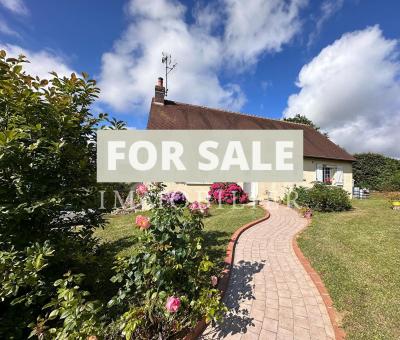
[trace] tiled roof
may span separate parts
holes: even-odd
[[[271,119],[234,112],[165,100],[164,106],[153,102],[152,102],[149,115],[147,129],[189,130],[208,129],[233,129],[250,130],[255,129],[276,130],[278,129],[303,130],[304,142],[304,147],[303,151],[305,157],[330,159],[350,161],[355,161],[354,157],[338,146],[325,136],[311,127],[303,124],[294,123]]]

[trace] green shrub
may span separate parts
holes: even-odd
[[[352,208],[350,200],[349,195],[345,190],[339,187],[321,184],[315,184],[311,189],[307,190],[307,194],[306,205],[311,208],[317,211],[325,211],[325,212],[350,210]]]
[[[307,188],[306,188],[302,186],[295,186],[292,188],[288,188],[282,200],[282,203],[285,204],[290,205],[295,202],[296,203],[300,206],[306,206],[307,204]]]
[[[7,58],[5,51],[0,51],[0,230],[2,240],[8,240],[8,245],[2,244],[0,275],[3,279],[0,306],[0,338],[27,338],[28,324],[35,321],[45,303],[49,302],[56,292],[52,283],[72,267],[75,271],[90,270],[84,263],[86,258],[92,256],[95,243],[92,237],[93,230],[104,224],[99,206],[99,196],[96,178],[96,131],[105,120],[105,114],[95,118],[89,111],[99,92],[95,82],[83,74],[81,78],[72,73],[70,77],[60,77],[53,72],[49,80],[31,76],[24,71],[23,66],[27,61],[25,57]],[[38,268],[39,263],[47,264],[45,268]]]
[[[50,291],[50,287],[43,272],[48,265],[48,259],[54,255],[54,251],[47,242],[42,246],[37,243],[21,251],[17,250],[9,243],[0,242],[0,277],[1,281],[0,292],[0,298],[2,309],[2,314],[0,314],[0,338],[22,338],[27,326],[27,319],[35,318],[33,306],[40,305],[46,301]]]
[[[400,160],[391,158],[377,153],[363,153],[359,154],[355,154],[356,161],[353,165],[353,173],[355,185],[359,187],[365,187],[373,190],[384,191],[393,191],[400,190],[400,181],[399,177],[400,169]]]
[[[203,254],[202,215],[193,212],[185,205],[165,204],[161,198],[162,184],[155,185],[145,195],[152,207],[149,221],[142,217],[137,220],[143,230],[136,243],[140,245],[134,255],[116,260],[112,280],[114,284],[107,284],[112,275],[98,274],[99,270],[108,273],[98,256],[98,243],[92,236],[93,230],[104,224],[99,204],[99,187],[96,181],[96,131],[107,119],[105,115],[93,118],[90,109],[99,91],[94,80],[89,80],[86,74],[62,78],[54,73],[49,81],[26,75],[21,66],[27,61],[24,56],[6,59],[5,51],[0,51],[0,231],[1,238],[0,245],[0,339],[25,339],[29,335],[43,339],[85,339],[92,335],[108,339],[156,339],[180,336],[204,316],[208,321],[220,317],[225,310],[214,283],[215,265]],[[98,295],[93,294],[100,287],[111,287],[98,303]],[[121,127],[120,122],[115,121],[114,127]]]
[[[294,203],[301,207],[306,207],[318,211],[325,211],[325,212],[350,210],[352,207],[349,195],[345,190],[340,187],[316,183],[312,188],[296,187],[286,193],[282,203],[289,204]]]
[[[137,216],[136,223],[141,227],[142,231],[137,240],[138,248],[133,256],[118,259],[115,266],[116,274],[111,280],[120,286],[118,294],[109,302],[109,306],[127,310],[118,321],[119,327],[128,339],[150,339],[157,338],[160,333],[166,338],[176,336],[181,332],[193,326],[200,319],[204,317],[209,321],[220,317],[225,310],[220,299],[219,291],[211,284],[211,278],[216,266],[204,255],[202,231],[203,227],[202,216],[196,213],[191,213],[190,209],[185,204],[168,204],[162,197],[161,193],[164,188],[163,184],[156,184],[151,186],[145,196],[151,208],[149,221],[145,216]],[[166,305],[168,297],[177,297],[181,304],[177,312],[171,312],[167,310]]]
[[[88,336],[93,335],[99,336],[103,335],[104,323],[101,322],[100,312],[103,306],[97,301],[88,301],[89,292],[82,290],[80,286],[85,276],[81,274],[73,275],[69,272],[64,275],[64,278],[58,280],[53,284],[57,289],[57,293],[52,300],[43,307],[44,312],[46,312],[44,317],[38,317],[37,321],[31,324],[32,331],[30,337],[35,336],[39,338],[66,339],[87,339]]]

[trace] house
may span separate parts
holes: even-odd
[[[256,129],[271,130],[299,129],[303,130],[304,142],[303,152],[304,156],[304,162],[303,181],[294,183],[271,182],[255,183],[239,183],[252,198],[264,199],[269,198],[276,200],[283,197],[287,189],[294,186],[301,186],[310,187],[316,182],[325,182],[330,181],[334,185],[342,187],[351,195],[353,183],[352,164],[354,157],[334,143],[324,135],[307,125],[271,119],[240,113],[177,102],[165,99],[165,91],[162,78],[159,78],[158,83],[155,87],[155,95],[152,101],[148,120],[147,129],[177,129],[181,130],[222,129],[229,129],[252,130]],[[182,190],[190,200],[205,200],[211,183],[181,183],[166,183],[169,190]]]

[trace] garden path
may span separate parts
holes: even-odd
[[[203,334],[202,339],[300,339],[335,339],[335,333],[325,305],[317,288],[297,257],[292,246],[293,236],[307,225],[307,220],[299,216],[296,211],[272,202],[264,202],[264,206],[270,213],[270,218],[254,226],[242,233],[236,245],[229,286],[224,298],[229,310],[226,318],[213,327],[209,326]]]

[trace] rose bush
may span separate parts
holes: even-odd
[[[217,203],[228,204],[236,204],[238,203],[243,204],[248,202],[249,200],[248,194],[244,192],[241,186],[235,183],[226,183],[220,182],[218,183],[214,183],[212,184],[208,193],[211,202]]]
[[[193,213],[195,213],[200,214],[204,216],[208,216],[209,214],[209,204],[195,201],[189,205],[189,210]]]
[[[144,196],[151,208],[150,217],[138,216],[136,222],[141,227],[144,222],[148,228],[143,228],[137,240],[138,248],[133,256],[118,259],[115,266],[116,274],[112,279],[120,288],[117,295],[113,297],[109,303],[109,307],[121,309],[125,311],[116,322],[123,335],[129,339],[153,339],[174,337],[183,335],[185,331],[194,326],[198,320],[204,317],[209,321],[221,317],[225,310],[220,298],[219,292],[215,287],[216,278],[212,278],[217,267],[204,255],[202,231],[203,227],[202,215],[191,209],[186,204],[187,200],[181,192],[163,193],[165,186],[159,183],[150,185]]]

